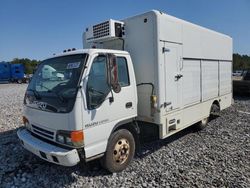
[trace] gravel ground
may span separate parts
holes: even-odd
[[[0,86],[0,103],[1,105],[0,118],[0,187],[108,187],[250,187],[250,114],[244,112],[250,112],[250,97],[238,97],[235,101],[234,105],[221,113],[221,116],[211,121],[206,129],[198,132],[191,128],[185,130],[178,134],[167,139],[144,144],[142,148],[142,156],[136,157],[132,163],[127,169],[120,173],[111,174],[101,168],[98,161],[91,162],[86,165],[80,164],[74,167],[64,167],[48,163],[40,159],[22,148],[18,141],[15,132],[20,127],[23,97],[27,85],[4,84]]]

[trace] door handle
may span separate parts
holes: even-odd
[[[181,74],[177,74],[175,77],[176,81],[183,77],[183,75]]]
[[[132,102],[127,102],[125,106],[127,108],[131,108],[132,106]]]

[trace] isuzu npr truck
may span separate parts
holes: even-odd
[[[232,102],[232,41],[230,37],[171,16],[161,12],[153,10],[146,13],[118,21],[110,20],[88,27],[83,35],[83,41],[84,49],[76,50],[68,50],[45,60],[40,64],[31,81],[25,94],[23,118],[24,128],[19,129],[17,133],[22,145],[28,150],[46,161],[65,166],[72,166],[82,161],[89,161],[100,157],[101,163],[109,172],[118,172],[126,168],[132,160],[136,150],[139,146],[139,141],[143,133],[144,123],[157,130],[158,138],[164,139],[198,122],[199,127],[204,128],[209,119],[211,113],[216,113],[229,107]],[[47,69],[52,70],[49,74],[45,73]]]

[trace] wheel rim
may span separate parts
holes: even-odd
[[[113,159],[116,163],[121,164],[125,163],[127,160],[129,155],[130,149],[130,148],[128,140],[123,138],[123,139],[118,140],[116,144],[115,145],[113,153]]]

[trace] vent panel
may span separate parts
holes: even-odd
[[[32,125],[33,133],[37,134],[38,135],[49,139],[53,139],[54,137],[54,132],[50,131],[34,125]]]
[[[119,21],[117,21],[110,19],[112,20],[107,21],[91,26],[86,29],[86,42],[102,42],[114,39],[115,38],[121,38],[122,36],[122,30],[124,23]]]
[[[93,35],[95,39],[98,38],[104,37],[105,36],[109,36],[110,34],[110,32],[109,21],[106,21],[106,22],[99,24],[98,24],[94,26],[93,27]]]

